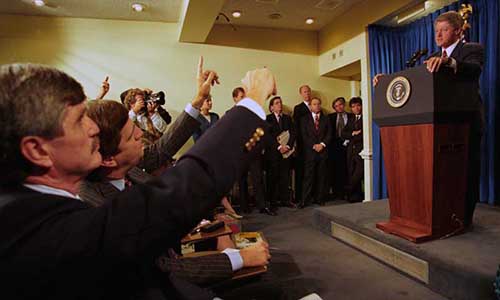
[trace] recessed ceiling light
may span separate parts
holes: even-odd
[[[138,3],[134,3],[133,5],[132,3],[132,9],[137,12],[141,12],[144,11],[145,7],[143,4]]]
[[[45,2],[42,0],[33,0],[32,3],[36,6],[40,7],[45,6]]]
[[[236,18],[240,18],[242,14],[241,11],[233,11],[232,14],[233,17]]]
[[[305,21],[306,24],[310,25],[314,23],[316,21],[312,18],[307,18]]]

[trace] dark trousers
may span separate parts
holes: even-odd
[[[480,153],[483,123],[482,116],[479,112],[476,117],[471,122],[469,138],[468,166],[467,179],[467,185],[465,207],[464,225],[467,226],[472,224],[473,216],[476,204],[480,196],[479,188],[480,182],[480,166],[481,164]]]
[[[296,157],[295,155],[294,166],[295,188],[295,203],[302,203],[302,189],[303,185],[304,167],[304,160],[303,156],[304,155],[299,152],[298,151]]]
[[[267,206],[265,200],[265,196],[263,180],[263,176],[262,161],[260,157],[255,160],[249,165],[248,177],[246,173],[240,180],[239,183],[239,187],[240,201],[241,209],[246,212],[249,211],[249,206],[248,201],[249,197],[248,190],[248,179],[250,179],[254,192],[256,203],[257,208],[261,209]]]
[[[364,177],[364,164],[363,160],[359,154],[361,149],[356,149],[355,146],[349,148],[347,152],[347,156],[348,176],[349,179],[347,187],[347,198],[349,202],[361,202],[364,198],[361,182]]]
[[[301,204],[308,205],[312,203],[323,203],[327,200],[328,190],[328,162],[327,155],[315,155],[314,157],[306,160],[304,164],[303,191]]]
[[[276,207],[281,204],[282,205],[287,205],[290,201],[289,184],[290,186],[290,159],[284,159],[280,157],[276,157],[267,161],[267,197],[271,207]]]
[[[341,142],[335,143],[335,147],[329,156],[329,163],[330,185],[334,198],[337,199],[344,199],[346,194],[345,188],[347,184],[348,173],[347,168],[347,154],[346,147],[341,144],[342,140]]]

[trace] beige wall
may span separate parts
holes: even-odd
[[[236,32],[231,26],[215,24],[209,34],[205,43],[215,45],[229,46],[243,48],[268,50],[282,52],[312,55],[317,55],[318,39],[318,32],[314,31],[295,30],[285,29],[261,28],[245,26],[238,26]]]
[[[167,95],[166,108],[176,116],[195,93],[194,80],[198,56],[204,55],[207,68],[217,69],[222,83],[213,90],[214,101],[214,111],[221,114],[232,106],[231,92],[234,87],[240,85],[240,81],[246,71],[258,67],[267,66],[274,72],[277,78],[279,92],[289,107],[299,102],[298,86],[305,83],[310,85],[323,99],[327,107],[336,96],[347,96],[351,93],[349,82],[319,76],[317,56],[199,44],[178,43],[178,24],[167,23],[39,17],[0,15],[0,64],[19,62],[30,62],[47,64],[64,70],[79,80],[83,85],[88,96],[95,97],[100,83],[106,75],[110,76],[111,90],[109,94],[110,98],[118,99],[121,92],[130,87],[149,87],[155,90],[164,89]]]
[[[364,32],[366,27],[370,24],[402,8],[415,3],[419,0],[392,0],[388,1],[374,0],[365,0],[351,7],[349,11],[342,15],[320,30],[319,37],[319,45],[318,50],[321,54],[351,39]]]

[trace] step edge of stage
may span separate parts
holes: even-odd
[[[330,235],[335,238],[380,261],[406,274],[419,281],[429,285],[429,264],[428,262],[401,250],[386,244],[338,223],[330,221]]]

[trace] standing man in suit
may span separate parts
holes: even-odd
[[[270,100],[269,109],[271,113],[267,115],[266,122],[270,125],[268,133],[265,152],[265,156],[267,165],[267,197],[270,202],[271,209],[276,212],[278,205],[287,206],[291,205],[289,188],[290,182],[290,163],[291,157],[284,158],[283,155],[285,155],[293,149],[295,142],[295,130],[292,119],[289,115],[283,113],[282,108],[282,100],[280,96],[275,96]],[[282,144],[278,143],[278,136],[285,131],[289,132],[290,136],[287,144]]]
[[[239,197],[241,210],[246,213],[251,213],[250,207],[248,202],[249,196],[248,190],[249,186],[248,181],[248,177],[251,180],[254,191],[257,209],[258,209],[260,213],[267,214],[272,216],[276,215],[265,202],[265,192],[263,178],[262,155],[258,155],[249,166],[248,172],[241,177],[238,182],[239,188]],[[236,106],[245,97],[245,90],[241,87],[236,87],[232,93],[233,100]]]
[[[364,164],[363,160],[359,154],[363,149],[363,134],[362,130],[363,126],[362,117],[362,99],[358,97],[353,97],[349,102],[350,107],[354,117],[349,120],[342,132],[342,137],[344,140],[348,140],[347,153],[347,168],[348,174],[347,197],[348,202],[361,202],[364,198],[361,182],[364,177]]]
[[[450,68],[455,72],[456,80],[461,81],[465,80],[474,83],[476,87],[474,88],[477,92],[474,98],[469,100],[476,105],[476,110],[469,115],[470,132],[469,137],[469,145],[466,200],[464,226],[467,227],[472,224],[474,210],[476,203],[479,199],[480,165],[481,165],[480,150],[481,140],[484,127],[484,110],[479,90],[479,80],[484,62],[484,49],[482,45],[475,43],[468,43],[463,40],[463,28],[464,22],[460,14],[454,11],[450,11],[440,15],[434,22],[435,36],[435,41],[440,50],[433,54],[424,62],[427,66],[428,72],[438,72],[441,67]],[[377,74],[373,80],[373,84],[376,85],[379,78],[384,74]]]
[[[349,120],[351,120],[354,116],[353,114],[345,111],[345,97],[337,97],[331,105],[335,112],[328,115],[331,125],[332,131],[332,145],[329,149],[329,166],[330,182],[334,199],[345,199],[345,186],[347,182],[348,175],[347,170],[347,151],[346,153],[347,144],[346,140],[342,138],[342,132]]]
[[[297,134],[296,144],[295,165],[294,163],[295,173],[295,203],[303,203],[302,196],[303,194],[302,189],[303,185],[304,163],[303,147],[302,138],[301,134]],[[300,131],[301,126],[300,122],[304,116],[310,114],[311,110],[310,111],[311,93],[311,88],[307,85],[302,85],[299,89],[299,93],[303,101],[294,107],[293,116],[294,125],[297,130]]]
[[[321,104],[321,99],[313,97],[310,102],[311,109],[310,113],[302,117],[300,124],[301,135],[303,146],[304,167],[303,188],[303,194],[300,209],[313,203],[325,204],[328,194],[328,156],[327,149],[330,145],[331,135],[331,126],[328,117],[322,113]]]
[[[0,143],[0,168],[10,171],[0,174],[0,275],[3,279],[1,299],[104,299],[129,298],[142,295],[157,286],[153,272],[143,266],[154,259],[154,253],[173,246],[198,223],[201,218],[214,208],[236,179],[242,174],[260,144],[253,136],[264,136],[265,114],[261,106],[270,95],[276,93],[275,79],[267,68],[248,72],[244,79],[249,98],[244,99],[178,161],[176,166],[149,182],[134,186],[119,195],[109,203],[99,207],[92,207],[80,200],[78,194],[81,181],[102,163],[98,140],[99,128],[86,114],[85,95],[82,87],[75,79],[60,71],[46,66],[28,65],[7,65],[0,67],[0,113],[5,123],[0,130],[0,139],[11,143]],[[214,71],[204,71],[200,60],[196,98],[205,100],[217,78]],[[170,278],[159,278],[165,298],[179,298],[181,292]]]

